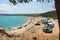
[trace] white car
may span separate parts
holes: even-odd
[[[48,23],[47,26],[51,28],[55,27],[54,26],[54,24],[52,23]]]

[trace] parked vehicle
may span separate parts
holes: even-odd
[[[54,28],[54,25],[50,19],[51,18],[49,18],[41,20],[42,24],[45,24],[46,27],[43,28],[43,32],[48,33],[52,33],[52,28]]]
[[[43,32],[48,33],[52,33],[52,29],[53,28],[45,27],[43,28]]]
[[[44,19],[40,21],[43,22],[41,23],[46,25],[48,22],[46,19]]]
[[[52,23],[48,23],[47,26],[51,28],[54,28],[54,24]]]

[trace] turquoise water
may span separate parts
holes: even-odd
[[[27,17],[25,16],[0,16],[0,28],[7,28],[5,29],[9,28],[13,28],[12,27],[24,24],[26,21],[27,23]]]

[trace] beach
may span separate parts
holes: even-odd
[[[59,38],[59,31],[58,20],[56,19],[57,20],[53,20],[51,17],[51,19],[55,26],[54,25],[53,32],[49,34],[50,33],[44,33],[42,30],[42,28],[46,25],[43,25],[40,21],[40,25],[35,25],[36,23],[43,19],[47,19],[45,17],[37,16],[39,17],[34,17],[28,16],[28,18],[27,16],[28,20],[24,25],[23,23],[22,27],[20,26],[14,27],[10,30],[6,30],[5,32],[9,35],[14,35],[15,36],[20,35],[22,37],[23,36],[25,38],[22,40],[28,40],[26,39],[32,40],[33,37],[36,37],[37,39],[38,40],[44,40],[42,39],[47,40],[58,40]],[[35,33],[31,33],[34,29]],[[30,28],[34,27],[33,28],[33,29]],[[19,40],[18,38],[17,40]],[[30,31],[29,32],[29,30],[30,30]],[[24,34],[25,35],[23,35],[23,34]],[[12,39],[12,38],[11,37],[11,39]],[[14,39],[14,38],[13,37],[13,39]],[[21,37],[21,39],[22,39],[22,38]]]

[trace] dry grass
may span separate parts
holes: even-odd
[[[0,33],[0,40],[34,40],[31,38],[36,37],[37,39],[38,40],[59,40],[59,35],[55,33],[56,34],[51,33],[51,34],[40,32],[40,29],[36,30],[37,31],[33,33],[32,34],[30,30],[34,30],[33,29],[29,29],[29,32],[27,31],[21,34],[17,35],[12,35],[10,36],[4,33]],[[33,28],[35,28],[34,26]]]

